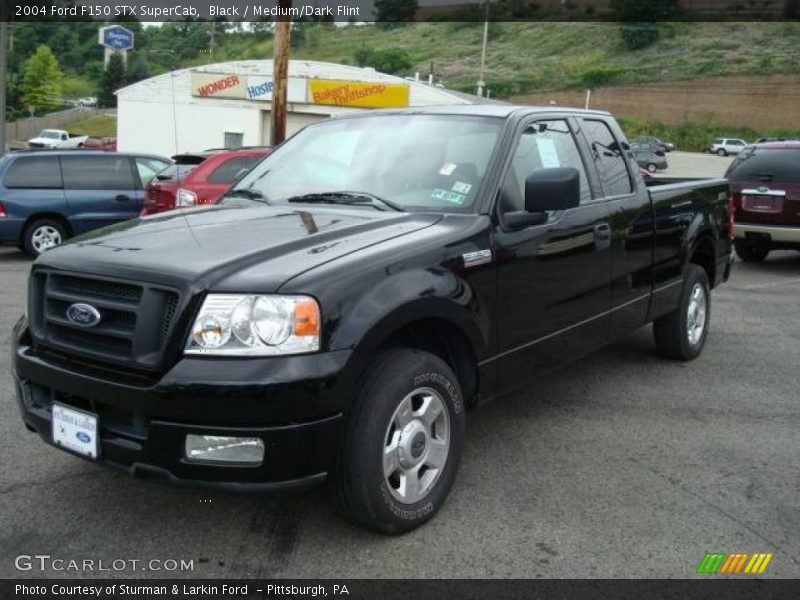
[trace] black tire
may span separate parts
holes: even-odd
[[[656,350],[663,357],[675,360],[686,361],[695,359],[702,351],[708,335],[711,312],[711,301],[709,281],[705,270],[698,265],[690,264],[685,269],[684,281],[677,310],[656,320],[653,327]],[[702,320],[702,330],[695,341],[689,331],[690,304],[697,285],[705,296],[705,308]]]
[[[744,240],[734,240],[734,246],[737,256],[742,260],[746,262],[760,262],[765,260],[771,250],[769,246],[762,244],[756,244],[748,242]]]
[[[39,256],[44,249],[37,242],[35,237],[38,231],[47,228],[55,232],[59,240],[57,243],[61,243],[67,239],[68,235],[67,229],[62,222],[49,218],[38,219],[30,223],[25,229],[23,233],[22,246],[23,251],[30,257],[35,258]]]
[[[464,401],[458,380],[445,362],[428,352],[397,347],[380,355],[362,381],[353,411],[349,417],[346,438],[333,475],[332,484],[337,503],[345,516],[354,523],[371,530],[386,534],[398,534],[414,529],[432,518],[443,504],[453,484],[462,454],[465,431]],[[396,429],[394,423],[401,405],[417,390],[433,390],[438,396],[439,407],[447,407],[440,412],[436,423],[443,423],[421,446],[409,444],[406,458],[422,465],[416,473],[424,473],[434,437],[446,432],[447,445],[442,468],[428,472],[433,481],[417,502],[403,502],[395,496],[404,490],[392,483],[392,476],[385,475],[384,460],[388,449],[395,443],[398,448],[413,419],[405,429]]]
[[[719,149],[717,152],[718,156],[724,157],[727,156],[727,152],[723,149]]]
[[[653,163],[649,163],[646,168],[647,168],[648,172],[653,173],[657,172],[657,165],[656,165]]]

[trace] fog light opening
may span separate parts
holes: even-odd
[[[185,440],[185,456],[187,460],[195,462],[240,464],[257,465],[263,462],[265,450],[263,440],[253,437],[223,436],[188,434]]]

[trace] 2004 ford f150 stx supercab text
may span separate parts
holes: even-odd
[[[519,386],[534,396],[540,375],[652,321],[659,354],[686,361],[699,355],[709,332],[710,290],[729,276],[732,220],[725,180],[644,183],[617,123],[605,112],[497,105],[372,112],[314,123],[292,137],[237,182],[218,204],[144,218],[83,235],[43,254],[32,266],[27,315],[15,327],[14,354],[18,401],[25,424],[48,443],[138,476],[232,488],[282,490],[329,478],[344,515],[367,527],[386,533],[404,532],[428,520],[442,506],[456,475],[465,439],[465,408]]]

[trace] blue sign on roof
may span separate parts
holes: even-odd
[[[126,28],[119,25],[114,25],[100,29],[99,44],[116,51],[123,51],[132,49],[134,46],[134,33]]]

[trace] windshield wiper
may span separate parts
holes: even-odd
[[[269,202],[264,195],[264,194],[256,190],[244,188],[230,190],[224,194],[221,200],[231,198],[239,197],[262,202],[269,204]]]
[[[405,212],[403,208],[393,202],[367,192],[341,191],[312,193],[290,197],[285,201],[291,203],[323,203],[347,205],[359,205],[367,204],[379,210],[386,210],[379,205],[383,205],[399,212]]]

